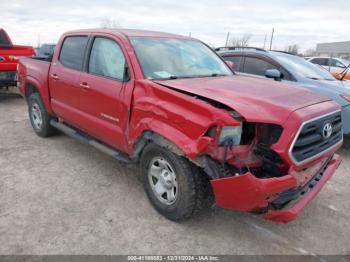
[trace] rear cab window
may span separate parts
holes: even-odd
[[[88,41],[88,36],[69,36],[65,38],[61,48],[59,59],[60,62],[66,67],[76,70],[81,71],[83,67],[84,57],[85,51]]]
[[[7,37],[4,31],[2,30],[0,30],[0,48],[8,48],[12,47],[11,43]]]

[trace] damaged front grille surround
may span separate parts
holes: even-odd
[[[322,154],[322,153],[335,147],[342,143],[343,137],[342,131],[341,112],[340,110],[309,120],[303,123],[299,129],[289,150],[289,155],[293,162],[297,164],[301,164],[316,158]]]

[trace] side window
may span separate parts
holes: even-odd
[[[329,62],[327,58],[315,58],[311,60],[312,63],[324,66],[328,66],[328,62]]]
[[[240,64],[242,59],[242,57],[240,56],[226,56],[225,58],[224,56],[224,60],[230,61],[234,63],[234,71],[241,72]]]
[[[246,57],[245,60],[243,73],[251,74],[263,76],[265,75],[265,71],[269,69],[278,69],[277,67],[268,62],[261,59],[249,57]]]
[[[61,49],[59,60],[64,66],[73,69],[78,70],[82,70],[85,49],[88,41],[88,37],[86,36],[73,36],[65,38],[65,39]]]
[[[345,68],[345,65],[337,60],[335,59],[331,59],[331,66],[336,67]]]
[[[282,75],[282,79],[284,80],[291,81],[295,81],[295,80],[288,71],[287,72],[284,68],[280,67],[282,68],[279,68],[279,72],[280,71]]]
[[[89,72],[94,74],[112,78],[120,80],[123,80],[124,76],[125,64],[125,58],[121,49],[119,45],[114,41],[110,39],[97,37],[99,38],[95,38],[92,48],[89,61]]]

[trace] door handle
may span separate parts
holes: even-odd
[[[89,87],[88,83],[84,82],[80,84],[80,87],[84,89],[90,89],[90,85]]]
[[[51,78],[55,80],[58,80],[59,78],[57,74],[51,74]]]

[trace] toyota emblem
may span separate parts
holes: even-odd
[[[333,130],[333,128],[331,124],[332,123],[328,123],[326,124],[325,124],[322,131],[322,135],[324,139],[328,139],[332,134]]]

